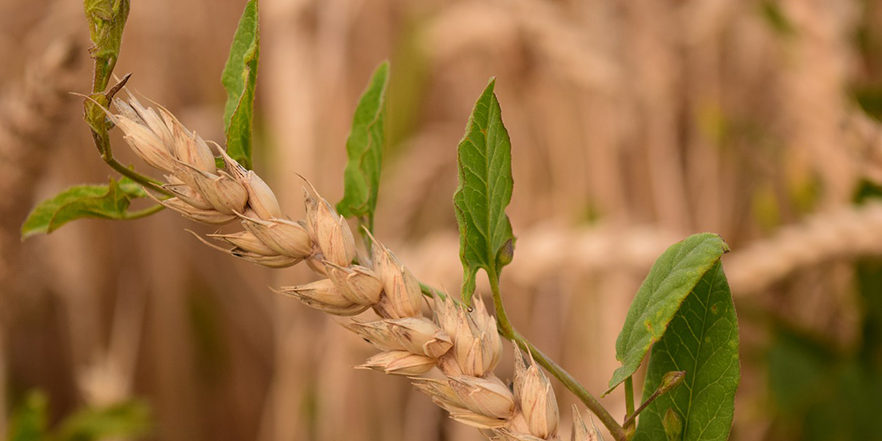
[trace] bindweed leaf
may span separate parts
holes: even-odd
[[[253,110],[259,53],[258,7],[257,0],[249,0],[238,24],[230,50],[229,57],[222,74],[222,83],[227,93],[227,98],[224,114],[224,124],[228,154],[246,168],[251,168]]]
[[[68,222],[81,218],[124,219],[129,219],[142,216],[128,211],[131,200],[148,196],[141,186],[127,178],[123,178],[118,182],[111,179],[108,185],[81,185],[68,188],[54,197],[42,202],[34,208],[25,221],[21,228],[22,239],[37,234],[47,234],[52,232]]]
[[[385,114],[385,100],[387,91],[389,64],[384,61],[376,69],[356,108],[349,137],[346,144],[348,161],[344,173],[344,196],[335,208],[342,215],[347,217],[356,216],[367,220],[367,229],[372,232],[381,170],[383,149],[385,142],[384,126]]]
[[[728,439],[734,413],[734,397],[740,376],[738,353],[739,338],[736,314],[728,284],[720,262],[716,262],[685,299],[667,327],[667,332],[652,348],[643,395],[645,400],[663,383],[665,375],[671,371],[686,371],[682,384],[657,398],[640,415],[634,441],[673,439],[688,441],[723,441]]]
[[[630,307],[622,330],[616,342],[616,358],[624,364],[615,371],[609,383],[608,393],[636,371],[652,345],[664,335],[668,325],[684,300],[707,272],[717,263],[724,252],[728,251],[728,247],[720,237],[714,234],[704,233],[694,235],[668,248],[656,261],[638,291]]]
[[[511,172],[511,145],[508,133],[502,122],[500,105],[494,93],[495,79],[491,80],[476,103],[468,122],[465,135],[458,147],[458,171],[459,183],[453,200],[460,232],[460,255],[464,272],[463,277],[462,298],[468,305],[475,288],[475,277],[478,269],[483,268],[491,279],[498,278],[500,270],[513,259],[514,239],[511,225],[505,210],[511,199],[513,182]]]

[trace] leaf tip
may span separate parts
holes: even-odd
[[[495,88],[496,78],[495,76],[491,76],[488,81],[488,83],[486,87],[485,88],[485,94],[490,93],[494,93]]]

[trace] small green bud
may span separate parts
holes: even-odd
[[[509,264],[513,260],[514,246],[514,240],[509,238],[498,251],[496,256],[497,264],[499,268]]]
[[[663,394],[671,390],[680,384],[681,384],[686,375],[686,371],[671,371],[664,375],[657,390],[659,395]]]

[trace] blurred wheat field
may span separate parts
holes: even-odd
[[[503,289],[511,318],[524,334],[599,395],[616,366],[614,342],[632,297],[658,253],[692,232],[717,231],[734,250],[724,259],[741,319],[743,377],[737,399],[733,440],[880,439],[861,430],[867,407],[830,424],[855,420],[852,432],[809,431],[816,403],[787,401],[776,383],[776,347],[786,333],[823,346],[821,360],[862,360],[882,321],[878,260],[882,253],[882,212],[871,196],[857,206],[854,195],[882,183],[882,127],[874,117],[882,107],[882,3],[874,0],[458,1],[261,0],[261,61],[257,89],[255,168],[269,179],[287,213],[301,216],[302,173],[331,201],[341,197],[346,138],[355,104],[375,64],[389,58],[392,68],[386,152],[375,231],[423,281],[456,293],[460,283],[457,230],[451,199],[456,185],[456,149],[475,98],[491,76],[496,77],[503,118],[511,136],[514,194],[508,212],[519,240],[512,266],[503,273]],[[129,222],[78,221],[46,236],[20,241],[18,228],[33,205],[72,184],[106,182],[111,172],[98,157],[82,118],[81,100],[67,92],[88,92],[91,77],[88,33],[80,2],[43,0],[27,3],[0,0],[0,190],[0,398],[0,434],[25,392],[38,387],[50,398],[53,422],[78,407],[140,396],[151,406],[155,426],[148,440],[229,440],[480,440],[479,432],[456,423],[402,380],[352,368],[370,355],[370,347],[324,315],[271,292],[267,287],[305,282],[310,275],[302,269],[269,270],[228,258],[193,241],[184,228],[210,231],[167,213]],[[116,73],[133,73],[129,87],[165,106],[207,139],[222,141],[224,93],[219,79],[243,2],[153,0],[133,2]],[[882,348],[859,363],[862,377],[882,392]],[[621,419],[624,401],[616,392],[602,401]],[[125,163],[136,162],[115,134],[115,152]],[[499,377],[511,376],[510,346]],[[574,399],[558,389],[562,410]]]

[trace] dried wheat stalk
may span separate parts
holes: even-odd
[[[285,267],[304,261],[317,273],[327,278],[304,285],[281,287],[278,292],[296,297],[308,306],[339,316],[354,316],[372,308],[382,319],[368,322],[350,320],[345,326],[381,350],[359,367],[405,376],[455,420],[480,429],[488,438],[496,440],[558,440],[558,407],[550,382],[531,357],[516,350],[514,382],[510,386],[493,374],[503,348],[495,321],[478,298],[470,310],[448,297],[423,298],[418,280],[386,247],[374,239],[370,258],[359,254],[347,222],[311,186],[306,192],[306,219],[293,221],[284,215],[272,190],[257,174],[242,167],[220,147],[187,130],[167,109],[144,107],[131,95],[127,101],[115,99],[116,113],[107,112],[112,121],[121,128],[129,145],[145,162],[167,173],[164,187],[176,196],[159,203],[195,221],[221,225],[238,219],[244,230],[236,233],[208,235],[226,246],[213,245],[203,238],[203,242],[236,257],[270,267]],[[572,440],[601,439],[596,429],[590,430],[575,410]],[[223,158],[225,168],[215,168],[215,153]],[[428,308],[430,317],[422,313]]]
[[[730,282],[734,291],[744,294],[759,292],[799,269],[839,259],[882,254],[882,204],[869,203],[863,206],[844,208],[814,215],[799,224],[784,227],[772,237],[752,244],[731,255],[726,263]]]
[[[50,44],[44,52],[29,62],[24,77],[18,82],[5,89],[0,97],[0,194],[5,195],[0,202],[0,280],[10,293],[24,289],[17,285],[16,273],[21,270],[16,263],[17,259],[13,256],[19,252],[20,237],[18,233],[18,224],[23,216],[22,209],[29,206],[35,183],[45,169],[47,158],[53,146],[50,140],[54,132],[45,127],[58,128],[68,114],[65,104],[69,97],[67,92],[76,62],[77,45],[67,39],[59,39]]]
[[[723,257],[727,278],[736,297],[745,297],[760,293],[799,270],[820,264],[882,254],[882,203],[868,202],[859,206],[844,206],[809,215],[797,223],[780,227],[772,235],[748,243]],[[511,265],[511,282],[529,287],[539,282],[553,269],[566,273],[589,274],[623,269],[639,274],[644,273],[669,244],[677,240],[678,234],[672,231],[648,226],[615,227],[604,225],[587,228],[569,228],[551,224],[541,224],[523,233],[517,248],[531,258],[528,265],[515,260]],[[456,261],[438,258],[439,249],[454,253],[459,244],[456,235],[443,234],[413,245],[404,252],[425,277],[431,280],[452,281],[461,273]]]

